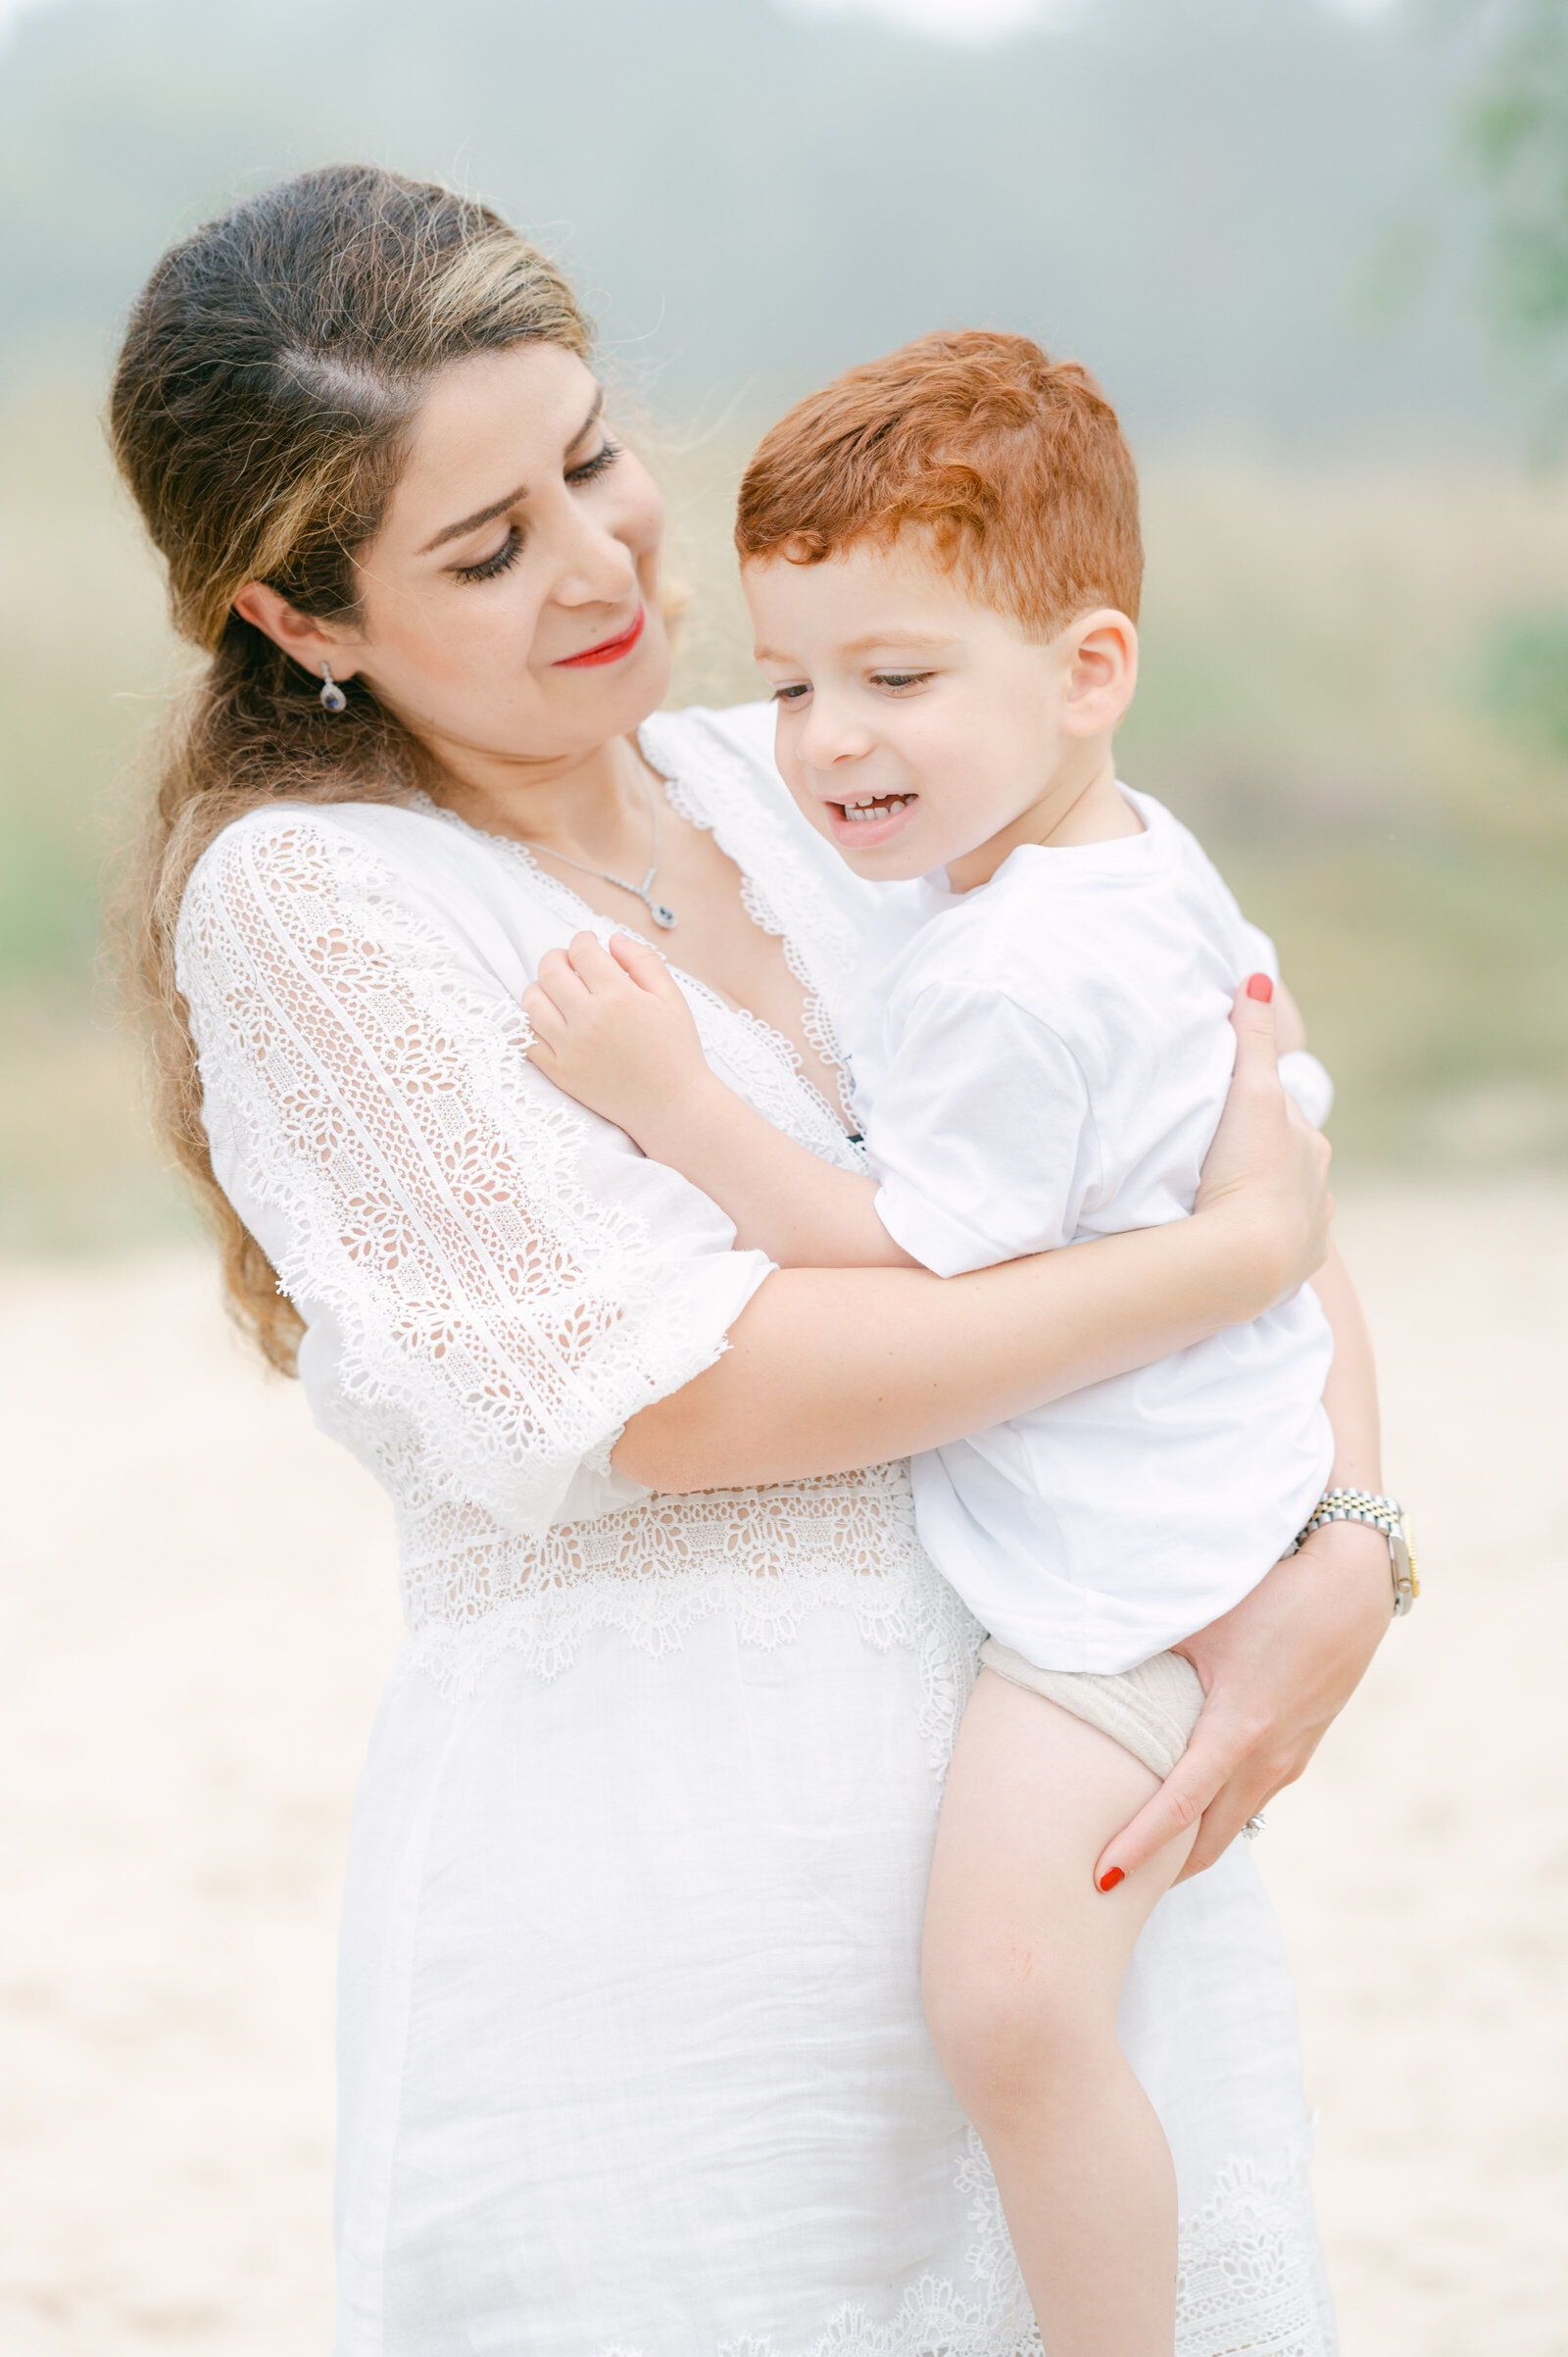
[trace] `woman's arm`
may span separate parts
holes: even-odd
[[[1130,1872],[1200,1816],[1203,1821],[1181,1879],[1210,1865],[1275,1793],[1302,1774],[1323,1735],[1359,1683],[1392,1617],[1392,1578],[1387,1538],[1368,1526],[1342,1521],[1317,1531],[1227,1615],[1179,1647],[1198,1670],[1207,1699],[1189,1747],[1165,1784],[1096,1863],[1097,1880],[1112,1865]],[[1337,1251],[1312,1279],[1335,1336],[1335,1358],[1324,1396],[1337,1446],[1330,1486],[1381,1491],[1380,1422],[1373,1358],[1364,1316]]]
[[[1193,1217],[942,1281],[918,1270],[785,1270],[766,1280],[730,1330],[730,1350],[694,1381],[631,1418],[612,1455],[617,1470],[661,1491],[748,1486],[868,1465],[957,1438],[1254,1317],[1320,1264],[1326,1245],[1328,1146],[1291,1111],[1276,1080],[1272,1007],[1238,994],[1236,1076]]]

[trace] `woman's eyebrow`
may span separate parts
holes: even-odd
[[[453,540],[464,536],[504,514],[527,496],[527,485],[520,485],[479,511],[445,527],[416,553],[421,556],[432,552]],[[582,424],[565,447],[564,455],[569,457],[586,437],[600,417],[604,401],[603,388],[598,388],[589,412]]]
[[[587,436],[599,418],[603,409],[605,396],[603,386],[597,387],[593,401],[582,424],[565,448],[564,455],[569,456]]]
[[[416,553],[420,556],[431,553],[452,540],[462,537],[505,513],[527,496],[527,486],[522,484],[479,511],[444,528]]]

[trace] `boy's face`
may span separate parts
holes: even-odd
[[[1032,640],[1014,618],[976,603],[961,576],[936,564],[922,535],[908,530],[887,548],[865,540],[814,565],[773,558],[745,565],[743,580],[756,630],[758,662],[775,691],[779,769],[804,812],[862,876],[891,883],[947,867],[959,890],[984,881],[1017,842],[1052,840],[1055,822],[1109,761],[1109,733],[1131,692],[1132,624],[1108,612],[1082,616],[1047,643]]]

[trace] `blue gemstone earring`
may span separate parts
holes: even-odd
[[[319,695],[320,704],[329,714],[338,715],[346,709],[347,699],[343,689],[334,682],[328,665],[323,661],[321,667],[323,683]]]

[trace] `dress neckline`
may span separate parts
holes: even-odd
[[[615,929],[657,950],[689,988],[765,1044],[850,1147],[858,1147],[846,1070],[818,977],[811,970],[806,947],[791,935],[724,824],[698,800],[687,781],[647,744],[645,724],[634,734],[637,752],[662,785],[668,805],[687,823],[710,834],[740,874],[742,908],[758,929],[779,940],[788,969],[804,991],[803,1027],[806,1036],[829,1063],[838,1082],[836,1107],[808,1071],[799,1048],[787,1034],[668,955],[668,949],[629,922],[606,919],[568,883],[545,868],[527,842],[475,824],[420,790],[413,799],[414,808],[490,846],[523,869],[543,898],[590,931],[612,920]]]

